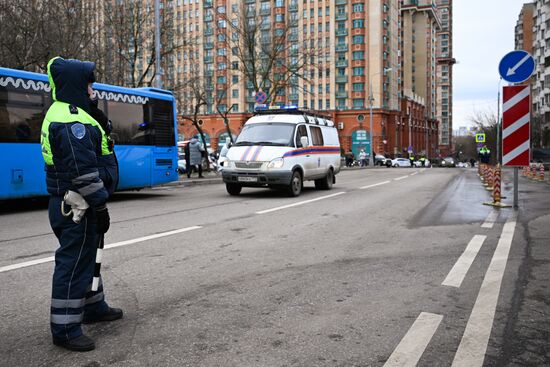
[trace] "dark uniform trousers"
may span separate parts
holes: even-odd
[[[55,267],[53,278],[51,309],[51,330],[54,338],[60,340],[68,340],[82,335],[81,325],[84,315],[92,318],[96,315],[101,315],[107,311],[108,307],[104,299],[103,286],[101,280],[97,292],[91,292],[91,286],[95,264],[96,250],[100,236],[96,232],[96,220],[93,210],[89,209],[79,224],[74,223],[71,217],[62,216],[61,208],[62,197],[50,196],[49,207],[49,218],[52,229],[59,241],[60,245],[55,254]]]

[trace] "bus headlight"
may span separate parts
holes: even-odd
[[[271,160],[267,166],[268,169],[281,168],[283,167],[284,163],[284,162],[283,158],[277,158],[272,160]]]

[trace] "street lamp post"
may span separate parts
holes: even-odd
[[[155,84],[154,82],[156,88],[163,88],[161,73],[161,58],[160,51],[161,53],[160,46],[161,48],[160,41],[160,7],[159,0],[155,0],[154,6],[155,24],[155,62],[156,66],[155,71],[156,69],[155,76]]]
[[[383,71],[375,73],[369,77],[369,117],[370,121],[369,122],[370,128],[369,132],[370,136],[370,143],[369,162],[369,166],[374,167],[373,144],[373,114],[372,116],[373,100],[374,100],[372,90],[372,78],[377,75],[382,74],[387,74],[385,73],[392,70],[392,68],[384,68]]]

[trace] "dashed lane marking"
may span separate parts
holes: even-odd
[[[441,285],[455,287],[460,287],[462,283],[465,276],[478,253],[486,238],[486,235],[475,235],[471,240],[467,246],[463,253],[459,258]]]
[[[402,180],[410,176],[406,175],[404,176],[403,176],[395,178],[393,179],[396,181]]]
[[[116,248],[117,247],[125,246],[150,240],[154,239],[173,235],[194,230],[202,228],[201,226],[193,226],[175,230],[159,233],[152,235],[137,238],[105,245],[104,249]],[[0,273],[41,264],[49,262],[54,261],[54,256],[19,263],[6,266],[0,268]]]
[[[484,222],[481,226],[483,228],[489,228],[489,229],[493,228],[493,226],[499,215],[499,211],[495,210],[491,210],[488,215]]]
[[[513,238],[516,225],[516,216],[514,215],[506,221],[492,259],[485,276],[458,349],[452,364],[453,367],[481,367],[483,364],[492,327],[503,276],[506,266]]]
[[[407,333],[403,338],[390,357],[384,365],[386,367],[412,367],[416,366],[421,357],[443,318],[443,316],[441,315],[431,313],[421,312]]]
[[[340,192],[333,194],[324,196],[309,200],[299,202],[269,209],[261,211],[256,212],[256,214],[264,214],[276,211],[293,207],[302,205],[321,200],[327,199],[344,194],[347,192]]]
[[[384,181],[382,182],[381,182],[374,184],[369,185],[360,187],[359,189],[366,189],[374,187],[379,186],[390,183],[392,181]]]

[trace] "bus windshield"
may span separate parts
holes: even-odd
[[[246,125],[238,136],[235,146],[244,145],[260,145],[283,146],[289,146],[293,139],[293,134],[295,125],[284,123],[260,123],[256,124]]]

